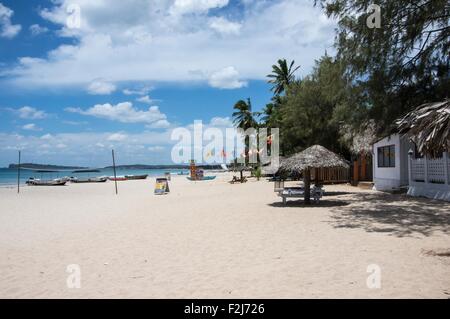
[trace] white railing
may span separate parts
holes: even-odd
[[[410,184],[418,182],[421,183],[426,183],[443,184],[450,185],[450,162],[448,157],[448,153],[443,153],[443,157],[434,159],[426,158],[427,157],[422,158],[414,159],[410,155],[409,164],[409,174]]]

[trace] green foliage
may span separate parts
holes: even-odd
[[[447,96],[450,85],[450,65],[449,61],[450,43],[450,2],[446,0],[379,0],[375,2],[381,9],[381,28],[368,28],[366,22],[368,16],[367,9],[374,1],[364,0],[318,0],[328,16],[338,19],[338,29],[336,38],[337,56],[344,66],[346,75],[351,78],[357,91],[352,94],[353,104],[362,103],[368,105],[368,115],[377,124],[377,131],[380,136],[389,131],[394,120],[411,109],[428,101],[441,101]]]
[[[317,61],[312,73],[301,81],[297,81],[289,86],[286,96],[282,98],[280,107],[282,120],[281,133],[281,141],[282,151],[286,156],[299,151],[315,144],[319,144],[331,150],[338,152],[342,151],[342,146],[338,141],[339,129],[340,123],[338,119],[342,117],[339,113],[347,99],[347,84],[341,75],[341,65],[328,56],[324,56],[318,61]]]

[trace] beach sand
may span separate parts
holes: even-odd
[[[190,182],[183,176],[175,176],[170,183],[171,193],[165,196],[153,196],[154,180],[119,182],[119,196],[114,195],[114,183],[96,184],[70,184],[64,187],[23,187],[19,196],[14,188],[0,188],[0,298],[450,298],[450,255],[450,214],[450,205],[444,202],[393,195],[341,185],[324,187],[328,193],[319,204],[306,207],[299,201],[293,201],[284,206],[274,192],[272,183],[251,179],[247,184],[229,185],[230,174],[220,174],[215,181]],[[68,288],[68,265],[79,265],[81,288]],[[367,284],[371,264],[380,269],[380,288],[371,290]]]

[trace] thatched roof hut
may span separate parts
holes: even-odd
[[[280,167],[280,171],[295,172],[303,172],[304,185],[305,189],[305,196],[304,194],[305,203],[310,204],[310,170],[314,168],[327,168],[340,167],[349,168],[349,163],[340,156],[319,145],[314,145],[297,154],[294,155],[282,161]]]
[[[315,145],[308,148],[303,151],[292,156],[286,159],[281,162],[280,169],[284,171],[296,172],[300,172],[306,169],[317,168],[325,168],[340,167],[349,168],[349,163],[344,159],[340,156],[330,151],[324,147],[320,145]]]
[[[450,151],[450,100],[448,99],[442,102],[430,103],[424,104],[418,107],[396,122],[400,133],[408,136],[417,146],[419,151],[426,154],[433,155],[443,151]]]

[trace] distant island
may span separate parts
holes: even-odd
[[[46,170],[71,170],[82,169],[86,169],[86,167],[70,166],[55,165],[47,164],[24,163],[23,163],[19,165],[21,166],[20,167],[25,169]],[[18,168],[18,164],[9,164],[8,168],[11,169],[16,169]]]
[[[127,170],[134,169],[132,170],[155,169],[189,169],[189,165],[154,165],[136,164],[131,165],[117,165],[115,169],[122,170]],[[19,166],[24,169],[45,170],[80,170],[87,169],[87,167],[70,166],[43,164],[28,163],[24,163]],[[221,165],[197,165],[198,167],[206,170],[221,169]],[[17,169],[19,165],[15,164],[9,164],[8,169]],[[112,169],[112,166],[102,167],[105,169]]]

